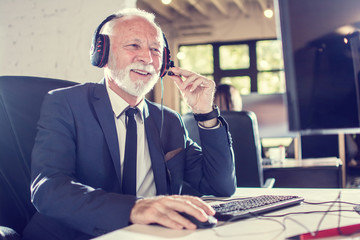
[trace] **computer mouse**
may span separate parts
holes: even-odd
[[[216,218],[212,216],[208,216],[208,220],[204,222],[199,221],[198,219],[193,216],[183,212],[180,212],[178,213],[184,217],[189,220],[196,225],[198,229],[202,229],[215,227],[217,223],[217,219]]]
[[[360,215],[360,205],[356,205],[352,208]]]

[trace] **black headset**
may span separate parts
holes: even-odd
[[[91,64],[97,67],[101,68],[106,65],[108,61],[110,45],[110,41],[109,36],[104,34],[100,34],[102,27],[108,22],[115,18],[123,17],[120,15],[116,15],[114,14],[107,17],[97,28],[94,33],[92,40],[90,52],[90,56]],[[163,32],[164,44],[163,55],[163,59],[162,66],[160,72],[160,77],[164,77],[170,67],[174,67],[174,63],[170,59],[170,51],[168,47],[168,43],[164,33]]]

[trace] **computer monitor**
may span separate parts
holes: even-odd
[[[297,134],[288,131],[288,123],[286,106],[284,102],[285,97],[283,93],[269,94],[264,94],[252,93],[248,95],[242,95],[243,106],[243,110],[251,111],[256,114],[259,130],[259,134],[261,138],[278,138],[295,137]]]
[[[304,134],[317,134],[345,132],[360,132],[359,76],[360,70],[359,52],[360,40],[359,36],[360,22],[360,0],[275,0],[278,19],[279,32],[282,40],[286,81],[286,102],[288,113],[289,129]]]

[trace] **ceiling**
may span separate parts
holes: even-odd
[[[243,17],[248,17],[255,12],[262,12],[266,9],[269,8],[273,9],[273,0],[172,0],[170,4],[166,5],[161,2],[161,0],[137,0],[137,6],[142,9],[155,13],[159,23],[166,22],[171,23],[176,21],[187,22],[199,22],[211,20],[223,19],[242,16]]]

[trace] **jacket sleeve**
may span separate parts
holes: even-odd
[[[200,139],[202,147],[200,147],[188,137],[188,133],[183,122],[181,117],[179,116],[170,118],[168,115],[168,124],[164,123],[172,134],[168,134],[165,144],[165,152],[177,148],[173,146],[182,147],[177,145],[181,138],[183,139],[183,150],[166,163],[169,171],[172,188],[172,193],[178,193],[177,190],[182,194],[187,194],[200,196],[204,195],[227,196],[231,196],[235,191],[236,187],[236,183],[233,152],[230,133],[228,131],[228,125],[221,116],[219,119],[223,125],[216,129],[205,129],[199,128]],[[173,143],[168,139],[175,139]],[[175,137],[181,133],[181,136]],[[178,128],[174,127],[178,124]]]
[[[187,181],[201,193],[206,195],[225,196],[231,196],[236,191],[236,181],[234,163],[234,156],[232,147],[231,136],[228,130],[228,126],[225,120],[221,116],[219,120],[222,126],[216,129],[207,130],[207,129],[199,128],[199,132],[201,144],[201,156],[200,161],[196,156],[199,151],[197,145],[195,144],[187,138],[187,159],[185,167],[185,181]]]

